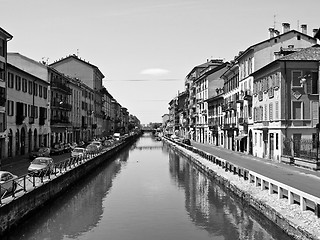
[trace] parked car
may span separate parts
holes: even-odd
[[[66,153],[73,151],[72,150],[71,144],[69,143],[65,143],[63,146],[65,154]]]
[[[37,151],[32,151],[29,155],[29,159],[32,160],[36,158],[37,157],[48,157],[50,156],[50,152],[51,152],[49,147],[41,147],[39,148],[35,150]]]
[[[175,141],[178,141],[180,138],[176,135],[171,135],[170,138]]]
[[[13,192],[15,191],[17,187],[17,183],[16,183],[15,179],[19,178],[18,177],[7,171],[0,171],[0,197],[4,194],[9,192]]]
[[[99,151],[98,148],[98,146],[94,144],[89,144],[86,148],[86,152],[89,153],[95,153]]]
[[[86,150],[85,148],[81,148],[78,147],[74,148],[71,152],[71,157],[82,156],[84,156],[86,154]]]
[[[183,143],[187,145],[191,146],[191,142],[190,139],[186,139],[186,138],[182,140],[182,144]]]
[[[97,146],[99,151],[100,150],[102,149],[102,145],[100,141],[94,141],[90,144],[93,144]]]
[[[71,143],[71,148],[72,150],[77,147],[78,147],[77,143],[76,142],[72,142],[74,143]]]
[[[52,173],[54,170],[54,163],[52,158],[44,157],[37,157],[31,162],[28,168],[28,173],[29,175],[42,176],[46,174],[48,175]]]
[[[52,155],[56,155],[61,154],[64,152],[64,148],[62,144],[58,143],[54,144],[50,150]]]
[[[80,141],[77,145],[77,147],[85,147],[85,143],[82,141]]]

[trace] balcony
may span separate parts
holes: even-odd
[[[236,124],[234,123],[230,123],[232,124],[224,124],[223,127],[224,130],[231,130],[236,129]]]
[[[73,110],[72,109],[72,105],[68,103],[66,103],[62,101],[53,101],[51,105],[52,108],[57,108],[69,111]]]
[[[71,95],[72,93],[71,87],[70,89],[65,83],[57,82],[51,82],[51,87],[52,91],[54,89],[59,90],[63,90],[66,94]]]
[[[62,117],[60,117],[56,116],[52,118],[51,121],[51,125],[60,124],[70,124],[69,118],[67,117],[60,116]]]
[[[246,118],[240,117],[239,119],[238,117],[238,122],[240,125],[244,125],[248,123],[248,119]]]
[[[207,110],[202,110],[202,112],[200,112],[204,115],[207,114]]]

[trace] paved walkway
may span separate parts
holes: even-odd
[[[198,142],[192,142],[193,147],[195,147],[213,155],[219,157],[239,166],[255,172],[275,180],[282,183],[310,194],[314,196],[320,197],[320,171],[315,171],[290,165],[284,163],[280,163],[272,161],[268,159],[260,158],[249,155],[242,153],[232,151],[224,148],[215,146],[213,145],[197,143]]]

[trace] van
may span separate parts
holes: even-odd
[[[113,137],[114,137],[115,140],[119,141],[120,139],[120,133],[114,133]]]

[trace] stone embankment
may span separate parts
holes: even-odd
[[[230,165],[226,161],[195,148],[175,143],[168,139],[163,140],[171,145],[174,149],[194,163],[197,168],[228,191],[238,197],[244,204],[248,204],[252,209],[262,214],[279,227],[294,239],[300,240],[305,239],[316,240],[320,240],[320,216],[316,216],[319,210],[319,205],[313,206],[311,201],[306,201],[300,200],[299,204],[289,204],[290,196],[290,192],[275,190],[275,184],[278,184],[278,189],[286,189],[279,183],[273,183],[271,179],[267,184],[261,176],[253,178],[251,172],[245,169]],[[302,207],[306,208],[307,204],[314,207],[313,211],[306,209],[302,212]],[[292,203],[295,203],[295,197],[292,193]],[[315,201],[319,201],[317,198]]]

